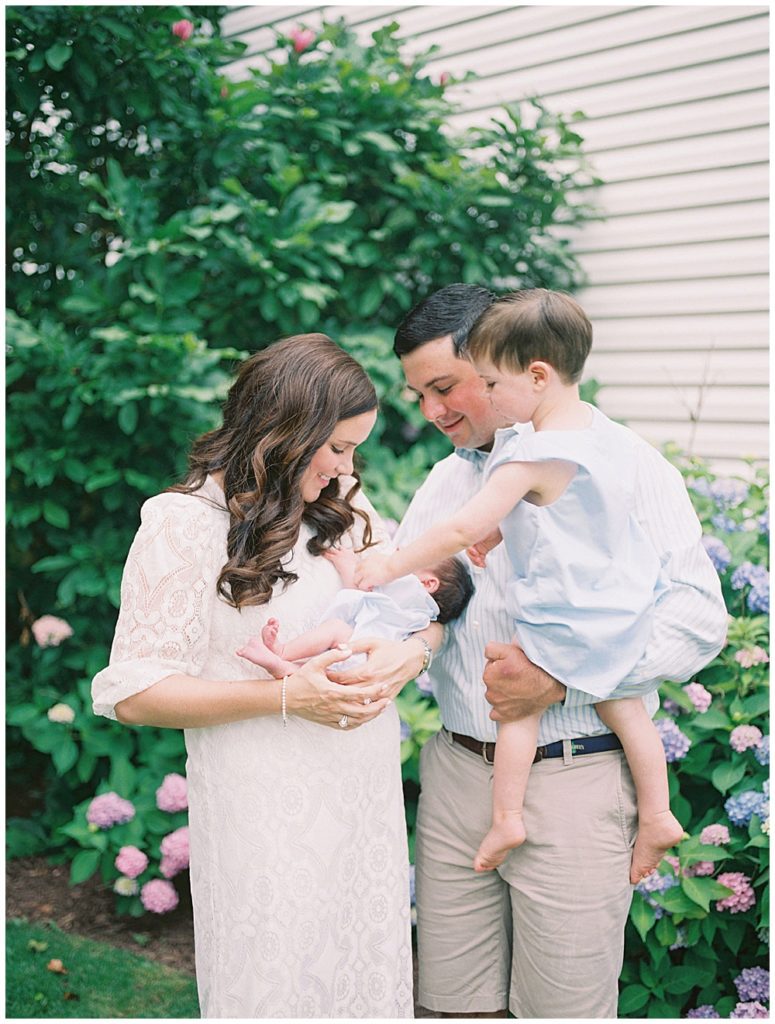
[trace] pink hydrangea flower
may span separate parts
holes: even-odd
[[[161,914],[170,912],[178,905],[179,899],[177,892],[171,882],[160,879],[153,879],[143,885],[140,891],[140,898],[144,908],[153,913]]]
[[[730,836],[728,827],[722,824],[712,824],[705,827],[700,834],[700,842],[705,845],[712,845],[719,846],[727,844],[730,840]]]
[[[730,1015],[730,1019],[769,1019],[769,1013],[766,1007],[758,1001],[750,1002],[738,1002]]]
[[[33,622],[31,628],[35,640],[39,647],[43,648],[60,645],[62,641],[73,635],[73,630],[69,623],[62,619],[51,615],[44,615]]]
[[[294,51],[299,54],[308,48],[312,44],[315,39],[315,34],[310,28],[305,28],[297,26],[289,31],[289,37],[293,43]]]
[[[706,712],[710,706],[712,701],[712,695],[703,685],[697,682],[692,682],[683,687],[684,691],[690,699],[696,711],[701,714]]]
[[[114,862],[116,868],[124,875],[132,879],[137,878],[146,868],[149,862],[148,857],[140,849],[135,846],[129,845],[121,848]]]
[[[674,855],[668,854],[663,857],[663,861],[667,863],[672,867],[674,872],[677,877],[680,871],[680,862],[678,857]]]
[[[688,876],[698,876],[700,877],[712,875],[715,869],[715,864],[711,861],[700,861],[688,867],[684,873]]]
[[[169,813],[181,811],[188,809],[187,794],[187,783],[185,777],[177,773],[170,773],[164,777],[161,785],[156,792],[156,802],[159,809]]]
[[[123,824],[133,819],[135,815],[135,808],[131,802],[122,798],[113,791],[96,796],[91,802],[86,813],[86,818],[89,823],[97,826],[101,829],[106,829],[118,824]]]
[[[736,652],[734,659],[742,668],[749,668],[756,665],[769,663],[769,657],[766,651],[758,645],[751,648],[745,648]]]
[[[160,867],[161,873],[168,879],[173,877],[189,866],[189,830],[187,826],[183,826],[164,837],[161,842],[160,849],[162,856]]]
[[[189,19],[182,19],[173,23],[171,28],[172,34],[179,38],[184,42],[189,40],[193,34],[194,30],[194,25]]]
[[[759,746],[761,742],[763,735],[761,731],[758,727],[750,725],[740,725],[733,729],[730,735],[729,740],[730,747],[737,752],[741,753],[750,748]]]
[[[721,884],[732,890],[730,895],[716,902],[716,909],[720,911],[729,910],[731,914],[745,912],[755,904],[755,895],[749,877],[741,872],[727,872],[719,875],[716,880]]]

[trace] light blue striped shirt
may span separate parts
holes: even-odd
[[[701,529],[680,474],[654,447],[641,440],[637,448],[636,510],[638,519],[659,553],[661,563],[672,585],[656,608],[652,633],[644,655],[628,679],[628,685],[612,692],[611,697],[642,695],[652,716],[659,704],[656,688],[662,680],[687,681],[720,651],[725,641],[727,616],[718,576],[701,543]],[[449,730],[490,742],[496,738],[496,724],[488,717],[491,709],[483,693],[484,648],[489,641],[510,642],[514,625],[505,608],[504,593],[513,572],[503,543],[488,554],[486,570],[472,569],[476,590],[464,615],[445,627],[445,642],[434,658],[430,673],[443,724]],[[487,452],[460,449],[435,465],[415,495],[394,538],[397,547],[408,544],[427,529],[462,507],[481,488]],[[569,687],[564,703],[553,705],[542,714],[538,743],[608,732],[594,709],[594,697]]]

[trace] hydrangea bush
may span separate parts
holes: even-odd
[[[745,1018],[769,1016],[768,934],[769,900],[768,880],[769,804],[768,666],[769,550],[768,482],[764,470],[752,471],[751,479],[716,478],[702,462],[672,454],[682,471],[704,529],[703,543],[718,572],[730,617],[726,648],[697,678],[682,686],[667,681],[661,689],[662,705],[657,721],[669,766],[672,809],[689,835],[664,860],[660,868],[636,887],[629,923],[619,1011],[623,1017]]]

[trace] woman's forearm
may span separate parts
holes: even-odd
[[[177,728],[192,728],[219,725],[269,714],[279,714],[281,710],[281,682],[273,679],[227,680],[208,680],[183,674],[176,674],[165,677],[148,688],[117,703],[115,708],[117,720],[125,724]]]

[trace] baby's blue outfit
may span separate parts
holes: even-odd
[[[403,640],[410,634],[426,628],[438,615],[439,607],[415,575],[407,575],[369,592],[345,588],[337,593],[329,609],[323,617],[323,621],[334,618],[342,619],[353,626],[352,640],[362,637],[378,637],[390,640]],[[366,656],[358,654],[332,667],[337,671],[363,661]]]
[[[528,658],[560,682],[603,699],[626,677],[642,656],[650,636],[654,606],[669,585],[655,549],[634,515],[637,435],[591,406],[593,421],[587,429],[521,433],[505,432],[497,436],[485,470],[485,480],[499,467],[512,462],[560,460],[577,464],[578,470],[563,494],[550,505],[538,507],[522,499],[499,525],[514,573],[506,589],[506,608],[514,618],[517,637]]]

